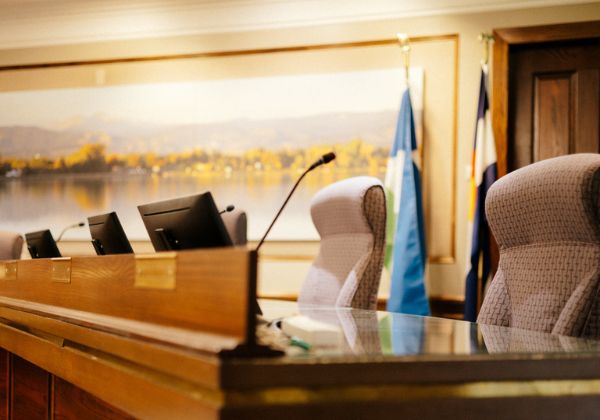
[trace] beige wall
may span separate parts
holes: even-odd
[[[472,143],[479,72],[482,49],[477,37],[480,32],[489,32],[494,28],[536,25],[600,19],[600,3],[584,5],[553,7],[524,10],[348,23],[316,27],[168,38],[136,41],[106,42],[97,44],[0,51],[0,66],[34,63],[55,62],[222,51],[229,51],[390,39],[398,32],[404,32],[413,37],[456,35],[455,41],[437,38],[414,43],[412,65],[425,67],[425,182],[429,247],[435,255],[450,257],[428,265],[428,290],[431,295],[462,296],[464,285],[467,197],[467,171]],[[286,243],[271,243],[265,248],[260,271],[260,289],[263,294],[295,294],[312,258],[318,248],[316,243]],[[0,90],[25,89],[40,86],[64,85],[65,69],[54,71],[0,72]],[[205,60],[199,66],[207,77],[228,77],[248,75],[258,57],[239,56],[231,58]],[[104,83],[111,84],[127,83],[129,75],[140,78],[135,64],[101,66]],[[375,65],[397,66],[401,64],[399,52],[392,45],[377,50]],[[89,85],[97,82],[98,66],[90,66],[87,72],[78,73],[81,79],[66,77],[74,85]],[[286,65],[285,56],[273,57],[273,74],[294,72],[293,66]],[[64,243],[64,253],[89,253],[92,249],[86,244]],[[159,80],[163,63],[156,63],[153,71],[145,73],[149,80]],[[387,294],[387,280],[382,287],[382,295]],[[190,63],[191,69],[198,70],[198,64]],[[147,245],[141,244],[136,250],[147,249]],[[454,162],[451,154],[455,147],[456,153]],[[455,86],[454,69],[458,69]]]

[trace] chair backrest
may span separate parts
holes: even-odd
[[[301,289],[298,300],[299,304],[315,304],[333,306],[375,309],[377,304],[377,294],[382,271],[385,246],[386,207],[383,186],[377,178],[363,176],[351,178],[334,183],[320,190],[311,201],[311,214],[313,222],[321,238],[319,252],[309,271]]]
[[[558,157],[538,162],[513,172],[498,180],[487,193],[486,214],[500,250],[499,267],[487,293],[478,319],[479,323],[500,325],[565,335],[600,338],[600,154],[577,154]]]
[[[242,210],[235,209],[233,211],[224,213],[221,215],[226,229],[232,241],[234,246],[243,246],[247,244],[247,220],[246,213]]]
[[[0,231],[0,260],[20,259],[23,245],[24,241],[22,236],[17,233],[12,232]]]

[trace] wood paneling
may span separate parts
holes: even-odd
[[[20,382],[14,385],[12,402],[14,419],[31,419],[46,418],[46,411],[42,412],[42,407],[48,408],[48,380],[44,381],[49,375],[37,366],[75,385],[133,416],[140,418],[215,418],[222,400],[219,392],[196,386],[168,375],[92,351],[86,351],[66,346],[58,346],[52,342],[0,323],[0,346],[12,353],[17,353],[32,361],[36,366],[23,360],[17,367],[18,371],[27,375],[19,374]]]
[[[533,160],[537,161],[570,153],[569,143],[571,138],[571,115],[572,111],[571,100],[572,94],[570,74],[547,75],[535,76],[533,127],[534,144],[533,149]]]
[[[501,177],[507,173],[507,148],[508,116],[508,80],[509,74],[508,70],[509,56],[509,48],[508,44],[498,32],[494,31],[493,71],[492,86],[493,84],[491,108],[493,128],[497,149],[497,162],[498,176]]]
[[[71,283],[51,282],[52,261],[47,259],[18,261],[18,280],[0,282],[0,296],[98,314],[226,335],[244,341],[248,333],[249,322],[253,322],[254,318],[249,316],[251,308],[248,303],[251,295],[255,295],[255,279],[249,280],[249,276],[255,274],[256,257],[254,252],[243,249],[214,249],[197,251],[184,251],[177,253],[176,284],[174,290],[134,287],[136,261],[132,255],[115,255],[96,257],[72,257],[71,262]]]
[[[35,365],[17,356],[13,355],[11,359],[11,418],[16,420],[19,419],[44,419],[49,418],[49,404],[50,376],[47,372]]]
[[[600,152],[600,124],[586,115],[600,115],[600,75],[600,69],[582,69],[574,78],[576,89],[574,124],[574,137],[578,139],[574,152],[578,153],[587,152]]]
[[[54,403],[54,419],[59,420],[75,420],[84,419],[89,420],[112,419],[134,419],[122,411],[108,404],[87,392],[55,376],[54,381],[53,393]]]
[[[106,353],[140,365],[168,373],[181,379],[187,380],[217,390],[219,382],[218,365],[213,358],[183,350],[179,347],[186,345],[194,349],[198,347],[193,343],[198,340],[197,333],[189,332],[181,334],[177,343],[170,343],[175,346],[167,346],[168,338],[161,336],[161,327],[154,330],[155,334],[152,341],[145,339],[138,340],[134,338],[136,334],[131,332],[124,336],[97,330],[54,319],[48,316],[42,316],[0,306],[0,317],[19,325],[26,325],[38,331],[44,331],[56,337],[62,337],[70,342]],[[203,340],[211,340],[216,352],[221,348],[219,338],[213,335],[202,337]]]

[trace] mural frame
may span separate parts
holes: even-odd
[[[331,50],[394,45],[398,43],[397,38],[385,38],[361,41],[299,45],[295,46],[252,49],[227,50],[208,52],[186,53],[162,55],[145,55],[115,58],[31,63],[0,66],[0,72],[47,69],[54,68],[125,63],[138,63],[171,60],[214,58],[287,53],[323,50]],[[452,187],[451,195],[450,224],[450,246],[451,252],[447,255],[428,255],[429,264],[454,264],[456,259],[456,171],[458,124],[458,90],[459,68],[459,34],[442,34],[444,35],[416,36],[410,38],[411,44],[429,43],[443,41],[451,41],[454,49],[453,65],[454,77],[452,92],[452,109],[451,113],[452,125],[452,157],[451,161],[452,175],[451,183]],[[288,253],[273,255],[265,255],[266,259],[280,260],[285,259],[312,261],[313,255],[299,253],[295,254]],[[311,248],[316,241],[312,240],[299,240],[295,241],[284,240],[275,242],[304,244],[304,248]],[[427,179],[429,174],[427,161],[423,158],[423,180]],[[429,146],[424,140],[422,151]],[[425,121],[428,115],[423,115]]]

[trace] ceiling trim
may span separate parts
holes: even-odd
[[[482,0],[422,0],[418,2],[391,0],[380,0],[376,2],[366,2],[358,0],[233,0],[227,1],[205,0],[136,0],[125,2],[114,0],[97,1],[47,0],[28,1],[0,0],[0,49],[87,43],[91,42],[203,34],[228,33],[257,30],[290,28],[342,23],[429,16],[474,13],[574,4],[595,3],[589,0]]]

